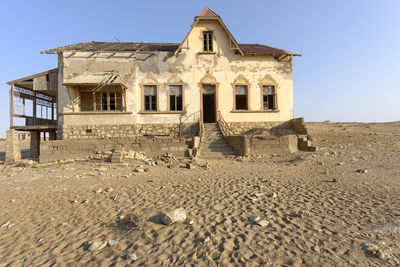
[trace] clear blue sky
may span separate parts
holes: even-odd
[[[9,101],[7,81],[57,67],[57,55],[41,55],[39,51],[60,46],[87,41],[115,41],[115,35],[121,42],[181,42],[188,31],[193,18],[206,6],[219,14],[239,43],[261,43],[300,53],[304,56],[294,58],[294,96],[296,117],[305,117],[306,121],[391,121],[400,120],[400,0],[319,1],[278,0],[240,1],[229,0],[167,1],[120,1],[80,0],[58,1],[15,1],[2,1],[0,20],[0,113],[0,136],[5,136],[5,130],[9,128]]]

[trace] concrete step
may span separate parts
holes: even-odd
[[[221,132],[219,127],[217,123],[211,123],[209,124],[204,124],[204,130],[201,147],[200,157],[205,158],[220,158],[226,156],[231,156],[236,154],[229,145],[225,142],[223,134]]]
[[[218,139],[212,140],[204,140],[203,144],[204,143],[205,144],[226,144],[225,140],[222,138]]]
[[[226,153],[216,152],[208,153],[210,152],[200,153],[200,158],[205,158],[203,159],[212,158],[221,158],[227,156],[235,156],[235,154],[233,153]]]
[[[215,152],[228,153],[234,153],[232,149],[230,147],[220,148],[209,148],[205,147],[207,148],[202,148],[201,150],[202,154],[203,152],[207,153],[211,152],[211,153]]]
[[[203,147],[206,148],[231,148],[230,146],[225,143],[217,144],[211,143],[213,144],[211,144],[206,145],[205,143]]]
[[[215,149],[213,150],[218,149],[231,149],[231,147],[227,145],[210,145],[208,146],[203,146],[204,149]]]

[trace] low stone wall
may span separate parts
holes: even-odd
[[[147,156],[152,157],[164,154],[165,153],[171,153],[175,156],[180,157],[184,157],[188,148],[188,144],[191,144],[193,138],[182,138],[160,137],[156,137],[152,138],[148,137],[139,137],[135,138],[104,139],[96,140],[54,140],[41,142],[40,147],[40,152],[39,161],[44,162],[76,158],[93,155],[99,151],[109,151],[114,149],[119,150],[131,150],[145,152]]]
[[[292,153],[297,152],[297,143],[298,139],[296,135],[273,136],[263,135],[261,136],[253,136],[249,138],[250,153],[253,155],[261,155],[278,153]]]
[[[229,144],[234,152],[239,155],[243,156],[248,155],[250,154],[249,139],[247,136],[243,135],[239,135],[235,136],[228,136],[224,137],[225,140],[227,144]]]
[[[232,131],[234,135],[247,135],[262,134],[266,132],[272,132],[279,135],[292,134],[293,132],[291,128],[290,120],[285,122],[227,122],[227,124]],[[227,133],[228,133],[228,129],[222,129]]]
[[[236,136],[228,136],[224,137],[226,141],[238,155],[244,156],[249,155],[263,155],[272,154],[293,153],[298,151],[297,147],[298,139],[296,135],[286,135],[282,136],[266,135],[255,135],[251,136],[241,135]]]
[[[118,125],[120,124],[112,125],[71,125],[63,126],[59,136],[64,140],[80,140],[103,139],[107,139],[130,138],[134,136],[153,135],[173,136],[192,137],[198,134],[198,124],[140,124]]]

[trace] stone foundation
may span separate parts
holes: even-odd
[[[228,136],[224,137],[226,141],[238,155],[244,156],[249,155],[259,155],[276,154],[292,153],[297,152],[298,142],[296,135],[286,135],[282,136],[268,135],[255,135],[251,136],[247,135],[237,135],[235,136]]]
[[[94,155],[100,151],[123,150],[127,151],[129,150],[145,152],[148,157],[158,156],[167,153],[171,153],[176,156],[184,158],[185,154],[192,142],[192,138],[187,138],[165,137],[157,136],[159,137],[136,137],[130,138],[108,139],[86,140],[65,140],[43,141],[40,145],[40,162],[54,161],[58,160],[79,158]]]
[[[104,139],[108,139],[129,138],[137,136],[151,135],[158,136],[187,137],[192,137],[198,135],[198,124],[130,124],[128,125],[91,125],[63,126],[59,134],[60,139],[65,140],[81,140]]]
[[[250,154],[255,155],[261,155],[279,153],[277,154],[286,153],[292,153],[297,152],[298,141],[296,135],[286,135],[282,136],[254,136],[249,139]]]
[[[235,136],[236,135],[259,135],[268,132],[278,135],[282,135],[293,134],[291,127],[290,121],[285,122],[227,122],[227,124]],[[227,129],[222,129],[227,133],[230,131]]]
[[[16,130],[8,130],[6,133],[7,138],[6,139],[6,157],[5,159],[7,163],[12,163],[17,162],[21,160],[21,153],[18,135],[18,131]]]

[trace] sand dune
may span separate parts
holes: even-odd
[[[129,264],[151,266],[183,265],[188,266],[357,266],[387,266],[400,265],[400,123],[377,124],[337,123],[309,123],[308,127],[319,150],[315,153],[300,152],[292,155],[279,155],[251,158],[208,160],[209,169],[198,166],[191,170],[184,168],[182,162],[171,168],[164,166],[149,166],[149,172],[137,173],[132,171],[140,162],[126,164],[115,164],[97,161],[89,161],[20,167],[0,166],[0,266],[125,266]],[[159,214],[182,206],[194,224],[182,223],[166,226],[161,223]],[[120,218],[131,213],[137,213],[146,220],[140,229],[131,228]],[[88,251],[88,242],[117,240],[118,244],[94,251]],[[249,220],[255,214],[270,224],[263,227]],[[383,253],[382,258],[367,251],[373,244]],[[137,255],[136,261],[125,258],[130,252]],[[103,189],[103,193],[94,193],[98,189]],[[356,170],[368,170],[364,174]],[[199,161],[200,166],[206,161]]]

